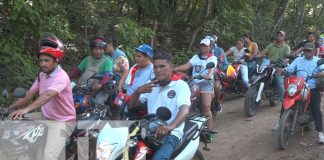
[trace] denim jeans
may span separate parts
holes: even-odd
[[[279,101],[280,101],[282,102],[284,98],[284,94],[285,90],[284,85],[284,80],[282,75],[276,73],[274,79],[275,77],[275,82],[276,86],[279,91]]]
[[[154,154],[152,160],[169,160],[171,157],[173,153],[180,143],[180,142],[179,138],[171,134],[166,136],[165,141]]]
[[[255,61],[250,61],[248,62],[247,63],[248,71],[248,75],[250,78],[253,74],[255,69]]]
[[[315,127],[316,131],[321,132],[323,131],[322,122],[322,113],[320,108],[321,100],[321,96],[319,91],[316,87],[315,89],[311,89],[311,96],[309,106],[309,110],[312,114],[314,118],[315,122]]]
[[[248,66],[247,65],[243,65],[243,63],[240,67],[241,76],[244,83],[247,88],[251,85],[249,83],[248,72]]]

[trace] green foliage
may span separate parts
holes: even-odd
[[[150,28],[144,27],[139,25],[133,21],[129,19],[125,18],[118,18],[118,23],[119,24],[115,25],[115,30],[117,34],[119,41],[121,45],[121,49],[126,52],[126,53],[128,57],[131,61],[134,61],[134,49],[143,43],[150,44],[150,40],[154,33]]]

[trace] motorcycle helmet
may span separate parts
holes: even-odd
[[[48,55],[56,59],[56,61],[61,61],[64,56],[64,47],[62,41],[53,34],[49,33],[46,33],[41,36],[39,44],[40,52],[38,53],[38,57],[43,54]]]
[[[90,49],[92,50],[94,48],[100,48],[105,49],[107,46],[107,40],[102,36],[95,36],[91,39],[90,44]]]

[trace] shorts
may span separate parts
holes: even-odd
[[[207,93],[214,94],[214,85],[215,81],[213,80],[205,80],[201,82],[198,82],[199,87],[200,91],[200,93]]]

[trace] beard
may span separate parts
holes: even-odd
[[[54,71],[55,68],[51,69],[50,69],[47,67],[41,67],[40,71],[45,73],[48,74],[49,74]]]

